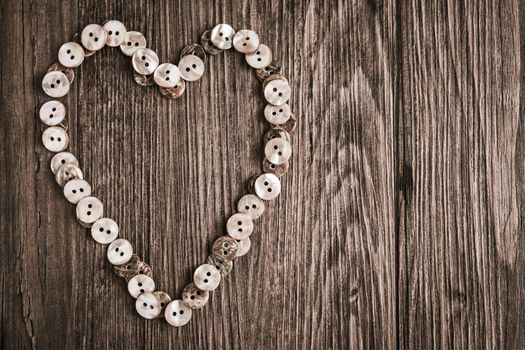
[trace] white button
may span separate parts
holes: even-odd
[[[81,45],[75,42],[67,42],[60,47],[58,54],[58,60],[62,66],[70,68],[74,68],[80,66],[84,59],[84,50]]]
[[[199,266],[195,271],[193,280],[196,286],[200,289],[206,291],[212,291],[216,289],[220,283],[221,277],[220,271],[214,266],[209,264],[204,264]]]
[[[58,153],[51,159],[50,166],[51,169],[53,174],[56,174],[61,165],[67,164],[71,164],[74,165],[78,167],[79,166],[79,162],[78,161],[74,155],[68,152],[62,152]]]
[[[67,148],[69,141],[68,135],[65,129],[61,127],[56,126],[52,126],[44,130],[42,136],[42,140],[44,147],[48,150],[52,152],[60,152]]]
[[[42,81],[42,87],[45,93],[49,96],[55,98],[62,97],[66,95],[69,91],[70,83],[68,79],[65,74],[60,71],[52,71],[47,73],[44,77]]]
[[[288,141],[283,138],[274,138],[267,142],[265,146],[265,154],[267,159],[272,163],[278,165],[282,164],[286,162],[290,159],[292,152],[291,146]]]
[[[118,225],[115,221],[109,218],[101,218],[95,222],[91,228],[91,235],[95,241],[101,244],[108,244],[112,242],[117,238],[119,230]]]
[[[235,35],[233,39],[233,45],[236,50],[241,53],[247,54],[248,53],[253,53],[258,48],[260,43],[258,34],[253,31],[246,29],[238,31]]]
[[[249,215],[252,220],[259,218],[263,214],[265,210],[265,204],[260,198],[255,195],[251,194],[247,194],[242,197],[238,202],[237,209],[239,213],[245,213]]]
[[[91,192],[92,190],[90,184],[86,181],[82,179],[72,179],[65,184],[63,191],[66,198],[70,203],[76,204],[83,198],[91,196]]]
[[[103,27],[97,24],[88,24],[83,30],[81,34],[81,40],[82,44],[87,50],[92,51],[96,51],[101,49],[105,46],[107,39],[107,34]]]
[[[104,23],[103,27],[107,34],[106,45],[111,46],[109,47],[114,47],[118,46],[122,44],[125,38],[127,32],[126,28],[122,22],[115,20],[110,20]]]
[[[127,263],[131,258],[133,254],[133,248],[130,242],[124,239],[117,239],[110,244],[107,251],[107,257],[109,262],[113,265],[122,265]]]
[[[251,246],[251,241],[249,237],[246,238],[241,240],[237,240],[238,244],[238,248],[239,246],[236,256],[239,257],[240,257],[246,254],[250,250]]]
[[[147,292],[137,297],[136,304],[135,304],[137,312],[139,315],[146,319],[152,319],[157,318],[160,314],[162,309],[160,303],[160,301],[155,294],[150,292]]]
[[[103,213],[103,205],[100,200],[95,197],[89,196],[91,197],[86,197],[80,200],[77,204],[76,209],[77,219],[83,223],[88,225],[93,223],[97,220],[102,217]]]
[[[204,64],[202,60],[198,56],[192,55],[187,55],[182,58],[179,63],[179,67],[182,78],[187,81],[195,81],[201,78],[204,73]]]
[[[279,106],[269,104],[265,107],[264,112],[265,119],[271,124],[280,125],[285,123],[289,120],[292,113],[289,105],[285,103]]]
[[[174,87],[180,80],[181,76],[179,68],[175,65],[170,63],[163,63],[157,67],[154,73],[154,80],[158,85],[162,87],[169,88]]]
[[[290,87],[286,79],[274,79],[265,84],[264,89],[264,94],[267,101],[271,104],[278,106],[285,104],[289,99],[291,95]]]
[[[122,52],[127,56],[131,56],[138,50],[146,47],[146,40],[143,34],[139,32],[134,31],[130,31],[126,33],[125,38],[123,42],[120,46]]]
[[[148,75],[153,73],[158,66],[159,62],[159,59],[156,53],[152,50],[147,48],[143,48],[136,51],[133,56],[132,60],[132,64],[136,72],[143,75]]]
[[[228,49],[232,47],[233,38],[235,34],[235,30],[231,26],[227,24],[220,24],[215,26],[212,30],[211,35],[211,42],[217,47],[223,50]]]
[[[252,68],[259,69],[263,68],[267,66],[271,63],[272,59],[272,53],[268,46],[264,45],[265,44],[260,44],[256,51],[252,53],[244,55],[247,62]]]
[[[236,239],[241,240],[250,236],[253,231],[253,222],[249,215],[244,213],[236,213],[229,218],[227,222],[227,231],[230,236]]]
[[[43,123],[49,126],[54,126],[59,124],[64,120],[66,113],[65,106],[61,102],[57,101],[48,101],[41,106],[39,113],[40,118]]]
[[[139,274],[130,279],[128,283],[128,290],[131,296],[135,298],[144,293],[149,292],[153,292],[155,289],[155,283],[152,278],[148,276],[143,274]]]
[[[83,174],[79,167],[72,163],[67,163],[60,166],[56,172],[55,179],[59,186],[64,187],[66,183],[74,179],[83,179]]]
[[[192,310],[184,304],[182,300],[177,299],[170,302],[167,306],[164,313],[166,321],[171,325],[175,327],[179,327],[184,325],[188,323],[191,318],[192,314]]]
[[[261,175],[257,178],[255,182],[254,187],[256,193],[261,199],[266,200],[271,200],[276,198],[279,194],[281,190],[281,186],[279,178],[273,174],[268,173]]]

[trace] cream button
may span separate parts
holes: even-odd
[[[59,186],[64,187],[67,182],[74,179],[83,179],[83,174],[80,168],[76,165],[72,163],[67,163],[60,166],[56,172],[55,179]]]
[[[266,143],[265,148],[265,154],[266,158],[272,163],[278,165],[282,164],[286,162],[290,159],[292,152],[291,146],[288,141],[283,138],[274,138]]]
[[[66,113],[65,106],[61,102],[57,101],[48,101],[42,105],[39,111],[39,116],[41,121],[45,124],[49,126],[54,126],[60,124],[64,120]]]
[[[110,20],[104,23],[103,27],[107,34],[106,44],[110,47],[115,47],[119,46],[124,42],[127,31],[126,27],[122,22],[115,20]]]
[[[91,190],[92,192],[91,186],[88,182],[82,179],[70,179],[64,186],[63,192],[66,199],[71,203],[76,204],[83,198],[91,196]]]
[[[85,226],[90,225],[102,217],[103,213],[103,205],[100,200],[95,197],[89,196],[91,197],[86,197],[82,199],[77,203],[76,210],[77,219]]]
[[[221,273],[213,266],[208,264],[204,264],[199,266],[195,271],[193,280],[196,286],[200,289],[204,291],[211,291],[215,290],[218,286],[220,282],[221,278]]]
[[[179,67],[182,78],[187,81],[195,81],[201,78],[204,73],[204,64],[202,60],[198,56],[192,55],[187,55],[182,58],[179,63]]]
[[[241,240],[237,240],[239,248],[237,252],[236,257],[240,257],[245,255],[250,250],[251,246],[251,241],[249,237],[246,238]]]
[[[146,275],[140,274],[131,278],[128,282],[128,290],[131,296],[137,298],[138,296],[147,292],[153,292],[155,289],[155,283],[153,279]]]
[[[120,46],[121,50],[124,54],[128,56],[132,56],[137,50],[142,49],[146,47],[146,40],[143,34],[139,32],[134,31],[130,31],[126,33],[123,43]]]
[[[263,68],[267,66],[271,63],[272,59],[272,53],[268,46],[264,45],[265,44],[260,44],[256,51],[252,53],[244,55],[247,62],[252,68],[259,69]]]
[[[184,289],[182,295],[182,299],[185,304],[191,309],[195,309],[202,308],[207,302],[209,298],[209,292],[200,289],[193,283],[189,283]]]
[[[241,53],[247,54],[248,53],[252,53],[258,49],[260,43],[259,36],[254,31],[246,29],[238,31],[235,35],[233,39],[233,45],[236,50]]]
[[[84,50],[81,45],[75,42],[67,42],[60,47],[58,54],[58,59],[61,65],[65,67],[72,68],[77,67],[81,65],[84,59]]]
[[[150,292],[146,292],[146,293],[139,295],[136,301],[135,305],[137,313],[141,316],[146,319],[152,319],[157,318],[161,313],[162,309],[159,298],[155,294]]]
[[[133,250],[132,246],[130,242],[126,240],[121,238],[122,239],[117,239],[110,244],[107,251],[107,257],[109,261],[112,265],[122,265],[127,263],[131,258],[133,254]]]
[[[212,254],[207,257],[206,263],[214,266],[220,273],[222,277],[229,275],[233,268],[233,261],[221,261],[214,255]]]
[[[238,249],[238,245],[235,239],[230,236],[222,236],[217,238],[213,244],[212,249],[212,253],[221,261],[230,261],[234,259],[236,255]]]
[[[115,221],[109,218],[101,218],[94,223],[91,228],[91,234],[93,239],[97,242],[101,244],[108,244],[112,242],[117,238],[119,230],[118,225]]]
[[[228,49],[232,47],[233,38],[235,34],[235,30],[231,26],[227,24],[220,24],[215,26],[212,30],[210,38],[213,45],[223,50]]]
[[[167,306],[164,313],[166,321],[171,325],[175,327],[179,327],[185,325],[190,321],[192,314],[192,310],[184,304],[183,300],[172,300]]]
[[[279,194],[281,190],[281,184],[279,179],[276,175],[269,173],[261,175],[255,180],[254,186],[255,192],[261,199],[266,200],[271,200],[276,198]]]
[[[165,63],[158,66],[154,73],[154,82],[161,87],[168,88],[175,87],[180,80],[181,76],[179,68],[175,65],[170,63]]]
[[[132,254],[132,256],[129,261],[124,264],[114,266],[114,270],[116,274],[120,277],[125,278],[127,281],[136,275],[141,274],[148,275],[146,276],[152,277],[152,271],[149,265],[141,260],[136,254]]]
[[[56,126],[52,126],[44,130],[42,136],[42,140],[44,147],[48,150],[52,152],[60,152],[66,149],[68,145],[69,141],[68,135],[65,129],[61,127]]]
[[[250,236],[253,231],[253,222],[251,218],[248,214],[244,213],[236,213],[229,218],[226,225],[228,234],[235,239],[241,240]]]
[[[42,81],[42,87],[45,93],[50,97],[57,98],[65,96],[69,91],[70,83],[65,74],[60,71],[52,71],[47,73],[44,77]]]
[[[251,194],[247,194],[242,197],[238,202],[237,209],[239,213],[244,213],[250,216],[252,220],[259,218],[263,214],[265,210],[265,204],[260,198],[255,195]]]
[[[75,76],[73,69],[65,67],[59,63],[55,63],[49,67],[47,73],[55,71],[58,71],[64,74],[68,80],[70,85],[73,83]]]
[[[277,165],[272,163],[267,159],[265,158],[262,165],[263,171],[267,173],[271,173],[279,177],[281,177],[288,172],[289,166],[289,162],[287,161],[281,164]]]
[[[264,88],[264,95],[267,101],[271,104],[278,106],[285,104],[289,99],[291,95],[291,90],[289,85],[286,79],[282,78],[280,79],[274,79],[270,81],[265,81]]]
[[[105,46],[107,39],[107,34],[103,27],[97,24],[88,24],[83,30],[81,34],[81,40],[82,44],[87,50],[92,51],[97,51],[101,49]]]
[[[74,155],[68,152],[61,152],[59,153],[58,153],[51,159],[50,166],[51,169],[53,174],[56,174],[61,165],[67,164],[71,164],[77,167],[79,166],[79,162],[78,161]]]
[[[158,66],[159,62],[159,59],[156,53],[152,50],[147,48],[143,48],[136,51],[133,55],[132,60],[132,64],[136,72],[143,75],[148,75],[153,73]]]
[[[286,123],[290,118],[292,114],[291,110],[289,105],[285,103],[279,106],[269,104],[265,107],[264,112],[265,119],[270,123],[276,125],[280,125]]]

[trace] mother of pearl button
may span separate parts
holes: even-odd
[[[132,64],[136,72],[143,75],[148,75],[153,73],[158,66],[159,62],[159,59],[156,53],[152,50],[147,48],[143,48],[136,51],[133,55]]]
[[[267,82],[264,86],[264,95],[267,101],[271,104],[279,106],[282,105],[288,101],[291,95],[290,87],[286,79],[275,79]]]
[[[114,241],[109,245],[107,252],[107,257],[109,261],[112,265],[122,265],[127,263],[131,258],[133,254],[133,248],[130,242],[126,240],[121,238]]]
[[[245,58],[247,62],[252,68],[259,69],[263,68],[267,66],[271,63],[272,59],[272,53],[268,46],[264,45],[265,44],[260,44],[256,51],[245,55]]]
[[[286,162],[290,159],[292,152],[291,146],[288,141],[283,138],[274,138],[266,143],[265,148],[265,154],[267,159],[272,163],[278,165],[282,164]]]
[[[265,119],[271,124],[280,125],[285,123],[289,120],[292,113],[289,105],[285,103],[279,106],[269,104],[265,107],[264,112]]]
[[[179,68],[175,65],[170,63],[163,63],[157,67],[154,73],[154,79],[155,83],[161,87],[168,88],[174,87],[180,80],[181,76]]]
[[[143,274],[152,277],[152,271],[149,265],[141,260],[136,254],[132,254],[132,256],[129,261],[124,264],[114,266],[114,270],[116,274],[120,277],[125,278],[127,281],[136,275]]]
[[[127,31],[126,27],[122,22],[115,20],[109,20],[102,25],[107,34],[106,44],[110,47],[115,47],[120,46],[123,42],[125,38]]]
[[[265,210],[265,204],[260,198],[255,195],[251,194],[247,194],[242,197],[238,202],[237,209],[239,213],[245,213],[249,215],[252,220],[259,218],[263,214]]]
[[[194,275],[193,280],[196,286],[200,289],[204,291],[212,291],[216,289],[220,283],[221,277],[219,270],[217,270],[215,266],[207,264],[203,264],[196,269]]]
[[[238,249],[238,245],[236,241],[233,237],[229,236],[222,236],[217,238],[213,244],[212,249],[212,253],[221,261],[230,261],[234,259],[236,255]]]
[[[75,42],[67,42],[60,47],[58,54],[58,59],[61,65],[65,67],[72,68],[77,67],[81,65],[84,59],[85,54],[84,50],[81,45]]]
[[[246,254],[250,250],[251,246],[251,241],[249,237],[246,238],[241,240],[237,240],[239,248],[237,252],[236,257],[240,257]]]
[[[105,46],[107,39],[107,34],[104,28],[97,24],[88,24],[83,30],[81,34],[81,40],[82,44],[87,50],[92,51],[96,51],[101,49]]]
[[[60,152],[67,148],[69,141],[68,135],[65,129],[61,127],[56,126],[52,126],[44,130],[42,136],[42,140],[44,147],[48,150],[52,152]]]
[[[269,173],[261,175],[255,180],[254,186],[255,192],[261,199],[266,200],[271,200],[276,198],[279,194],[281,190],[281,184],[279,179],[276,175]]]
[[[65,74],[60,71],[52,71],[47,73],[44,77],[42,81],[42,87],[45,93],[49,96],[55,98],[62,97],[66,95],[69,91],[70,83],[68,79]]]
[[[64,187],[67,182],[74,179],[83,179],[83,174],[81,170],[78,166],[73,163],[65,163],[58,168],[55,175],[55,179],[59,186]]]
[[[220,24],[215,26],[212,30],[211,35],[211,42],[217,47],[223,50],[228,49],[232,47],[233,38],[235,34],[235,30],[231,26],[227,24]]]
[[[80,200],[77,204],[76,209],[77,219],[85,226],[89,226],[103,216],[103,204],[98,198],[90,196],[91,197],[86,197]]]
[[[138,50],[146,47],[146,40],[143,34],[139,32],[134,31],[130,31],[126,33],[124,40],[120,46],[121,50],[124,54],[128,56],[132,56]]]
[[[60,124],[64,120],[66,113],[65,106],[61,102],[52,100],[54,101],[49,101],[43,104],[39,110],[39,114],[41,121],[45,124],[49,126],[54,126]]]
[[[253,231],[253,222],[251,218],[248,214],[244,213],[236,213],[229,218],[226,225],[228,234],[232,237],[236,239],[241,240],[250,236]]]
[[[146,292],[146,293],[139,295],[137,299],[135,304],[137,312],[139,315],[146,319],[152,319],[156,318],[161,314],[162,308],[160,304],[160,300],[158,298],[155,294],[150,292]]]
[[[72,154],[68,152],[61,152],[59,153],[58,153],[51,159],[50,166],[51,169],[53,174],[56,174],[58,170],[61,166],[66,164],[70,164],[74,165],[78,167],[79,163],[75,156]]]
[[[215,267],[220,273],[222,277],[229,275],[233,268],[233,261],[221,261],[213,254],[212,254],[207,257],[206,263],[215,266]]]
[[[209,298],[209,291],[204,291],[200,289],[193,283],[189,283],[184,289],[182,296],[183,301],[189,308],[194,309],[202,308],[207,302]]]
[[[233,39],[233,45],[236,50],[241,53],[245,54],[254,52],[258,48],[260,43],[258,34],[253,31],[246,29],[238,31],[235,35]]]
[[[101,218],[94,223],[91,228],[91,235],[95,241],[101,244],[108,244],[112,242],[117,238],[119,230],[118,225],[115,221],[109,218]]]
[[[155,289],[155,284],[154,280],[150,277],[146,275],[142,274],[138,274],[132,278],[128,281],[128,290],[131,296],[135,298],[144,293],[149,292],[153,292]]]
[[[82,199],[86,197],[91,196],[91,188],[90,184],[86,181],[82,179],[72,179],[65,184],[63,190],[65,198],[71,203],[76,204]]]
[[[179,63],[179,67],[182,78],[187,81],[195,81],[201,78],[204,73],[204,64],[202,60],[198,56],[194,55],[187,55],[182,58]]]
[[[184,325],[188,323],[191,318],[192,314],[192,310],[187,306],[186,306],[182,300],[177,299],[170,302],[167,306],[164,313],[166,321],[171,325],[175,327],[179,327]]]

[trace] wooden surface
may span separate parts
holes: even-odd
[[[59,2],[22,0],[1,3],[0,95],[1,179],[1,347],[7,349],[150,349],[182,348],[211,349],[421,349],[440,348],[525,349],[525,220],[525,131],[523,121],[524,8],[519,1],[302,1],[288,2],[239,0],[230,2],[72,0]],[[145,321],[136,315],[124,283],[112,272],[104,251],[75,220],[74,209],[64,198],[49,169],[51,154],[42,147],[38,107],[47,99],[39,87],[46,68],[56,61],[58,47],[86,24],[111,18],[122,20],[129,29],[142,31],[163,61],[176,61],[184,44],[197,41],[203,31],[221,22],[255,29],[282,62],[293,89],[291,105],[300,122],[293,136],[293,162],[283,182],[283,192],[256,224],[251,252],[236,262],[233,274],[213,293],[207,306],[195,313],[190,325],[176,330],[162,321]],[[205,260],[212,241],[225,231],[225,218],[233,212],[250,176],[260,172],[264,118],[260,84],[241,56],[232,51],[209,59],[204,79],[189,84],[185,96],[175,102],[163,98],[155,88],[142,88],[133,82],[130,60],[117,50],[106,49],[84,62],[66,99],[71,145],[96,193],[106,205],[106,214],[119,222],[122,236],[132,241],[138,254],[151,264],[158,288],[179,297],[194,268]]]

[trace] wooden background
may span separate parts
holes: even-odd
[[[1,347],[7,349],[141,349],[189,348],[204,349],[400,349],[461,348],[524,349],[525,324],[525,148],[524,101],[520,93],[524,86],[525,10],[519,1],[372,0],[346,1],[179,1],[19,0],[1,2],[0,104],[1,246]],[[76,223],[73,206],[64,199],[49,170],[50,153],[42,147],[38,107],[48,99],[39,88],[43,74],[55,60],[59,46],[85,25],[113,18],[123,21],[129,29],[143,32],[163,61],[177,61],[181,49],[219,22],[255,29],[282,62],[293,89],[291,105],[300,121],[293,138],[293,165],[283,181],[283,192],[256,224],[251,252],[238,260],[233,272],[187,326],[176,330],[162,321],[146,321],[135,315],[134,302],[105,259],[105,248],[91,240],[88,231]],[[154,88],[142,88],[133,82],[130,60],[117,50],[104,49],[81,65],[67,99],[71,146],[94,189],[140,256],[152,265],[158,288],[179,297],[194,268],[205,260],[213,239],[225,232],[225,218],[232,213],[249,177],[260,171],[264,124],[261,86],[241,56],[231,51],[208,60],[205,78],[189,85],[183,98],[170,102]]]

